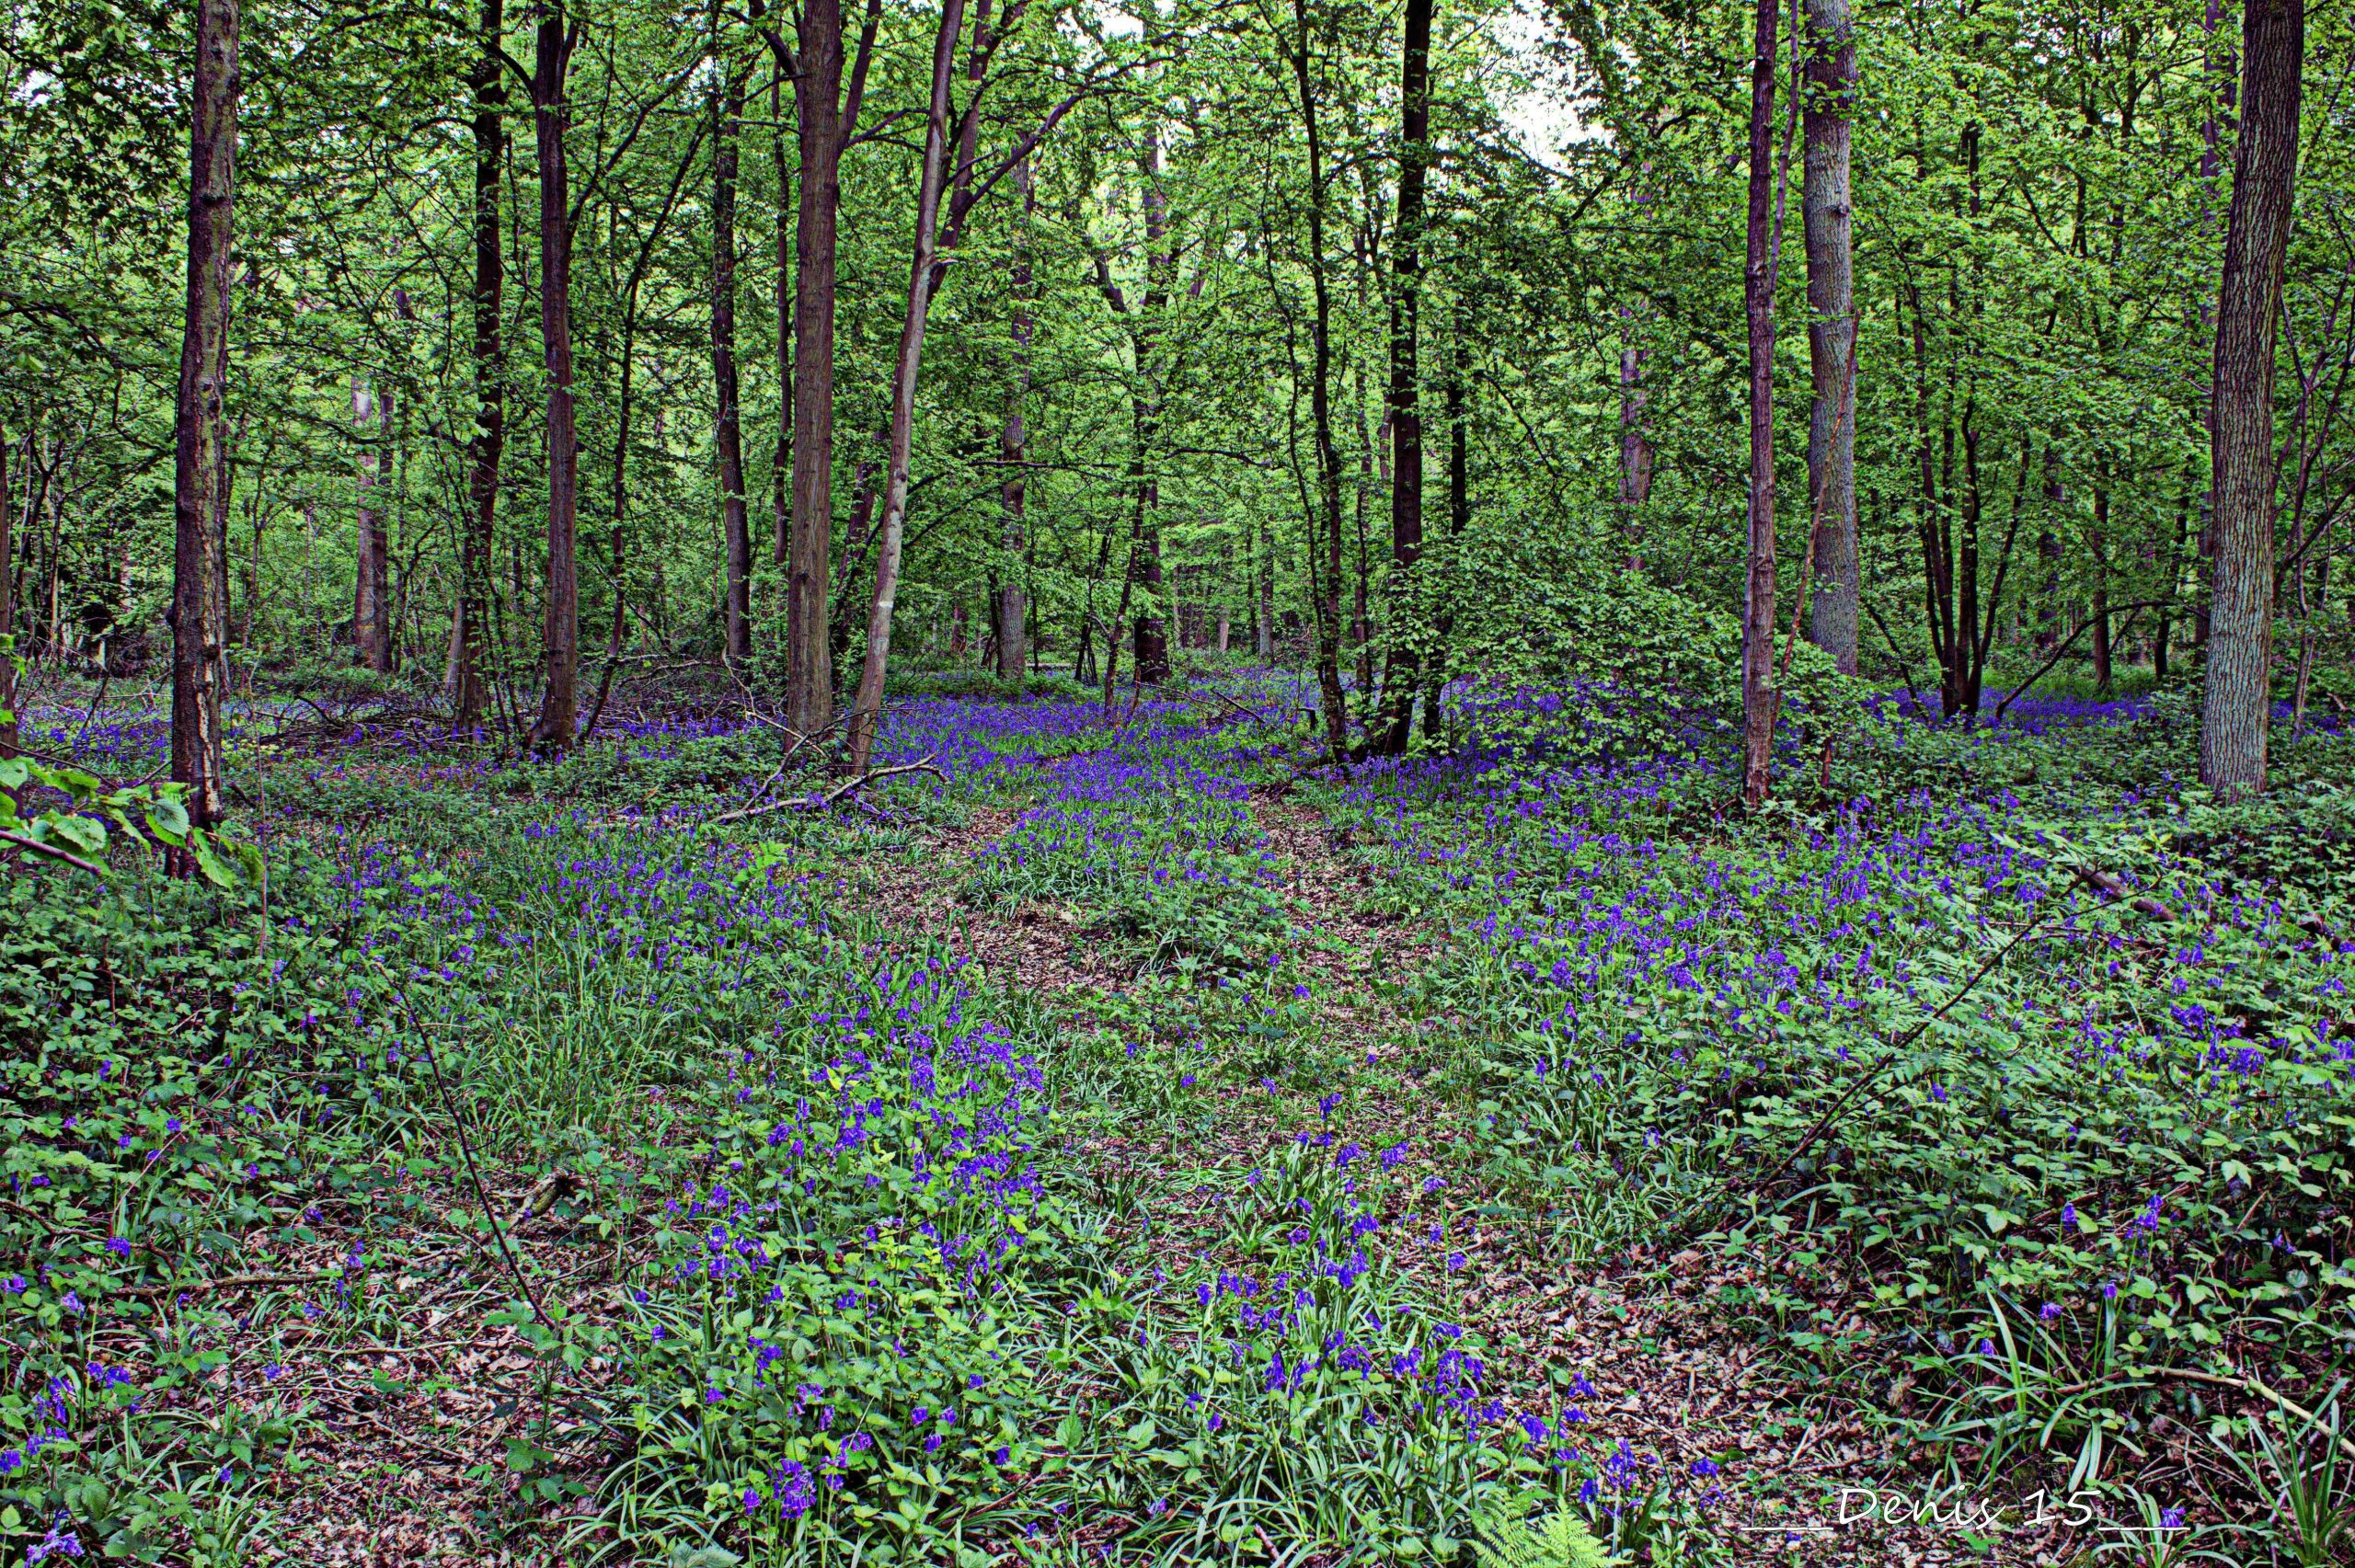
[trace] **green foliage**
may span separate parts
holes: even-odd
[[[1541,1516],[1523,1518],[1486,1517],[1478,1521],[1475,1545],[1478,1568],[1610,1568],[1625,1560],[1607,1551],[1577,1512],[1566,1505]]]

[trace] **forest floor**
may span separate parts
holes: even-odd
[[[0,1397],[0,1541],[218,1565],[256,1562],[1326,1562],[1457,1559],[1470,1535],[1569,1520],[1628,1563],[2087,1563],[2096,1551],[2287,1562],[2349,1505],[2329,1438],[2344,1264],[2349,958],[2355,889],[2326,793],[2275,817],[2183,816],[2155,850],[2113,790],[2036,806],[2192,921],[2161,944],[2058,872],[1967,787],[1883,825],[1855,807],[1768,835],[1728,820],[1710,784],[1480,750],[1304,777],[1299,739],[1178,692],[1108,739],[1088,703],[913,702],[886,735],[888,757],[945,767],[830,814],[777,796],[773,738],[757,726],[648,716],[561,765],[500,763],[392,722],[255,747],[269,898],[155,884],[91,904],[54,876],[9,882],[1,1021],[27,1041],[9,1104],[9,1391]],[[134,711],[69,736],[93,765],[128,769],[157,738]],[[2069,934],[2014,967],[1980,959],[2038,927],[1996,907],[2063,898]],[[2153,1061],[2134,1022],[2163,977],[2196,1071]],[[2002,780],[2052,751],[2033,730],[1960,753]],[[1950,778],[1952,747],[1909,735],[1902,761]]]

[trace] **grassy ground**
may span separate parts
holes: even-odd
[[[12,1556],[78,1546],[151,1562],[1055,1562],[1465,1561],[1482,1520],[1569,1520],[1634,1562],[1979,1559],[2337,1562],[2350,1467],[2330,1441],[2347,1354],[2355,842],[2344,738],[2287,743],[2272,803],[2224,809],[2178,785],[2186,733],[2169,702],[2021,704],[1997,732],[1898,723],[1847,738],[1821,796],[1741,819],[1706,758],[1634,760],[1592,694],[1467,703],[1444,755],[1313,775],[1289,682],[1261,678],[1144,702],[1115,735],[1089,700],[912,695],[894,709],[882,760],[936,765],[819,813],[773,729],[738,715],[642,713],[562,764],[516,763],[361,711],[249,715],[235,770],[270,878],[217,894],[122,865],[109,889],[26,866],[0,884],[0,1033],[6,1053],[2,1531]],[[162,735],[152,716],[72,710],[34,738],[135,777]],[[1944,1498],[1944,1521],[1872,1519],[1849,1488]]]

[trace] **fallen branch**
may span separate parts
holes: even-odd
[[[309,1273],[285,1273],[254,1274],[249,1273],[219,1276],[195,1281],[185,1281],[109,1290],[109,1298],[143,1298],[176,1294],[202,1294],[216,1290],[294,1283],[325,1283],[325,1276]]]
[[[947,781],[948,775],[935,764],[934,756],[930,755],[918,761],[870,770],[839,784],[824,794],[803,796],[788,796],[725,813],[709,819],[712,826],[741,820],[785,809],[821,811],[830,809],[846,795],[854,795],[867,784],[890,777],[923,772]]]
[[[2350,1441],[2315,1413],[2298,1405],[2254,1376],[2242,1377],[2203,1372],[2186,1368],[2144,1368],[2143,1374],[2156,1378],[2170,1378],[2237,1390],[2258,1399],[2268,1401],[2308,1425],[2328,1434],[2343,1456],[2355,1461],[2355,1441]]]
[[[2049,908],[1989,956],[1941,1005],[1892,1042],[1812,1126],[1798,1145],[1759,1185],[1767,1188],[1785,1175],[1810,1150],[1844,1109],[1911,1044],[1960,1003],[2009,954],[2062,911],[2059,899],[2051,899]],[[2080,868],[2074,879],[2111,898],[2126,897],[2129,891],[2117,877],[2097,868]],[[2165,908],[2151,898],[2138,898],[2132,906],[2140,912],[2166,918]]]
[[[812,796],[799,803],[800,808],[813,810],[828,809],[845,795],[854,795],[869,783],[890,777],[918,773],[928,773],[947,783],[948,775],[935,764],[936,752],[915,762],[872,769],[841,784],[821,796]]]

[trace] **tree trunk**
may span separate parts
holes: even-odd
[[[1140,600],[1133,625],[1133,681],[1140,686],[1159,684],[1168,677],[1167,625],[1163,612],[1164,576],[1158,518],[1159,496],[1154,459],[1161,410],[1156,352],[1176,258],[1163,249],[1169,227],[1167,204],[1162,183],[1162,147],[1157,120],[1148,120],[1140,163],[1143,202],[1145,279],[1141,315],[1133,331],[1137,386],[1132,413],[1136,517],[1131,582]]]
[[[12,519],[7,470],[7,442],[5,431],[0,429],[0,759],[17,756],[20,727],[16,713],[16,658],[21,650],[16,647],[14,618],[15,562],[13,556]]]
[[[1275,548],[1272,522],[1262,525],[1261,539],[1264,548],[1259,551],[1255,596],[1255,655],[1262,660],[1272,661],[1274,655],[1274,616]]]
[[[224,681],[219,508],[225,493],[225,395],[235,166],[239,82],[237,0],[198,0],[184,329],[176,405],[174,586],[169,618],[173,633],[171,771],[193,824],[212,827],[223,815],[221,702]],[[185,877],[195,869],[192,856],[175,851],[167,860],[172,873]]]
[[[892,383],[891,418],[873,603],[868,621],[867,648],[848,727],[847,772],[854,778],[867,772],[879,721],[903,538],[917,377],[929,304],[937,281],[935,272],[941,198],[945,182],[955,46],[962,26],[963,0],[945,0],[936,41],[931,97],[918,197],[910,285]]]
[[[363,668],[381,673],[390,670],[388,583],[388,544],[383,498],[384,408],[364,376],[355,374],[350,384],[354,429],[362,446],[357,461],[355,569],[353,633],[357,656]]]
[[[715,440],[718,459],[726,555],[725,658],[741,678],[749,670],[752,648],[751,618],[752,550],[741,432],[741,397],[735,340],[736,247],[735,226],[739,147],[746,96],[741,63],[731,58],[724,62],[713,101],[715,147],[712,219],[713,270],[711,314],[712,359],[716,402]]]
[[[2211,231],[2217,223],[2224,135],[2234,124],[2238,106],[2238,57],[2228,42],[2220,49],[2217,42],[2226,12],[2223,0],[2208,0],[2204,16],[2204,69],[2212,85],[2201,127],[2202,150],[2200,167],[2202,189],[2201,228]],[[2210,639],[2211,622],[2211,599],[2218,546],[2216,473],[2211,467],[2209,486],[2202,492],[2197,544],[2199,580],[2193,606],[2193,647],[2203,655]],[[2215,389],[2212,384],[2203,416],[2213,451],[2215,433]],[[2203,325],[2214,326],[2217,301],[2208,296],[2200,303]]]
[[[1027,574],[1026,477],[1027,432],[1023,408],[1028,384],[1030,346],[1035,326],[1032,269],[1028,243],[1028,223],[1035,206],[1035,183],[1028,156],[1017,160],[1012,172],[1021,207],[1021,219],[1016,234],[1011,279],[1011,359],[1005,418],[1001,433],[999,457],[1005,475],[1001,486],[1002,531],[1000,543],[1007,578],[995,592],[993,616],[999,678],[1020,688],[1028,657]]]
[[[1389,653],[1383,662],[1383,705],[1387,717],[1379,750],[1389,756],[1406,756],[1406,744],[1416,730],[1416,688],[1419,685],[1423,654],[1412,624],[1422,550],[1422,186],[1431,160],[1431,0],[1406,0],[1406,33],[1399,51],[1399,221],[1389,243]]]
[[[833,690],[829,556],[831,545],[835,295],[840,157],[844,137],[842,96],[844,57],[841,0],[808,0],[799,12],[795,96],[800,157],[797,216],[794,313],[791,517],[787,584],[787,722],[803,736],[817,736],[833,722]]]
[[[775,269],[773,296],[775,322],[775,355],[780,402],[777,436],[772,458],[771,498],[773,519],[772,561],[779,568],[788,567],[791,549],[791,469],[794,371],[793,334],[794,310],[793,227],[788,219],[788,198],[795,187],[786,151],[787,129],[784,109],[783,84],[791,72],[780,61],[769,86],[770,140],[776,196],[774,229]],[[750,14],[757,27],[765,17],[764,0],[752,0]]]
[[[503,0],[482,0],[480,26],[482,52],[474,68],[474,198],[475,283],[473,292],[474,369],[477,405],[475,433],[470,442],[469,507],[462,524],[459,594],[454,622],[449,684],[454,728],[464,731],[479,727],[488,709],[485,662],[492,544],[504,435],[503,280],[499,188],[507,145],[503,123],[506,91],[500,52],[503,29]]]
[[[1317,485],[1315,509],[1309,521],[1308,560],[1317,640],[1315,662],[1329,761],[1339,761],[1348,751],[1348,715],[1339,670],[1341,631],[1340,586],[1343,569],[1342,473],[1334,442],[1331,398],[1331,306],[1325,244],[1327,198],[1316,90],[1311,78],[1311,30],[1305,0],[1292,0],[1295,29],[1291,60],[1303,116],[1309,189],[1309,267],[1315,312],[1311,389],[1312,426]]]
[[[1803,218],[1809,274],[1809,351],[1812,388],[1809,452],[1813,563],[1809,639],[1832,656],[1842,674],[1856,673],[1859,638],[1860,573],[1854,464],[1856,328],[1852,281],[1850,146],[1855,66],[1848,0],[1808,0]]]
[[[2275,345],[2299,138],[2304,0],[2248,0],[2244,15],[2242,111],[2218,308],[2213,377],[2214,426],[2211,447],[2217,541],[2200,740],[2201,783],[2226,795],[2262,792],[2267,781],[2276,489],[2272,426]]]
[[[2087,540],[2094,575],[2092,589],[2092,665],[2097,693],[2105,699],[2112,694],[2114,683],[2112,632],[2108,601],[2108,525],[2110,498],[2106,475],[2097,472],[2093,498],[2093,522]]]
[[[1458,303],[1443,396],[1449,440],[1446,479],[1448,501],[1447,522],[1451,549],[1458,547],[1469,521],[1467,407],[1465,373],[1466,358],[1462,305]],[[1424,700],[1424,731],[1427,738],[1436,741],[1442,733],[1442,710],[1453,629],[1453,587],[1444,581],[1439,587],[1433,643],[1427,667]]]
[[[1746,589],[1743,620],[1744,801],[1753,808],[1763,802],[1771,786],[1772,738],[1778,695],[1774,685],[1774,640],[1775,615],[1773,395],[1774,289],[1770,211],[1772,189],[1772,143],[1779,11],[1776,0],[1758,0],[1750,130],[1745,302],[1748,326],[1750,460]]]
[[[561,754],[574,745],[578,722],[577,442],[569,303],[570,246],[568,172],[564,137],[567,124],[566,77],[577,35],[570,30],[562,0],[538,0],[534,67],[531,86],[539,182],[540,315],[546,372],[546,459],[549,484],[548,560],[543,629],[544,697],[529,739],[532,749],[544,755]]]
[[[1621,458],[1618,499],[1629,515],[1622,522],[1632,550],[1637,541],[1633,513],[1648,500],[1655,456],[1648,422],[1648,393],[1644,383],[1644,364],[1648,353],[1635,341],[1634,309],[1624,305],[1619,308],[1622,339],[1619,361]]]

